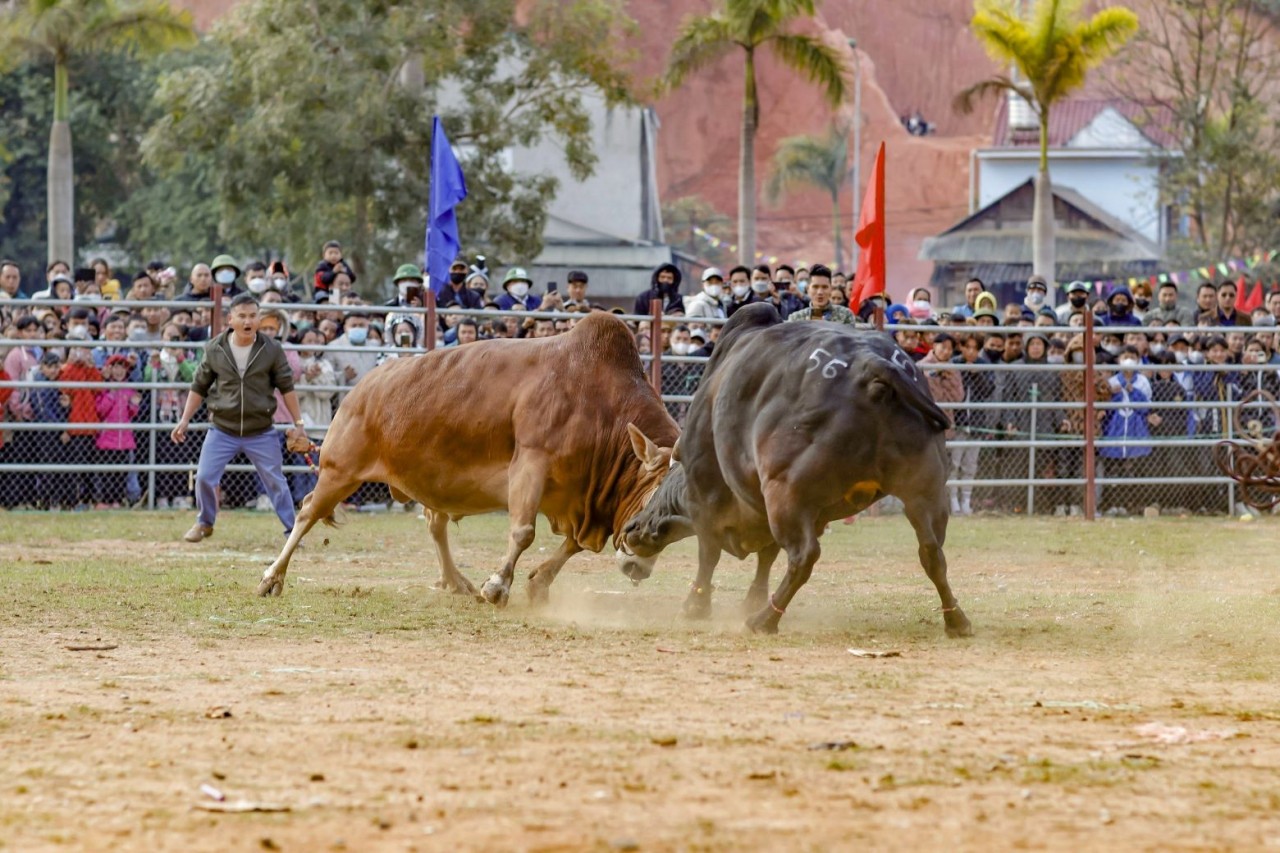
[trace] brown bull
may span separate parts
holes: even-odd
[[[332,525],[334,509],[364,481],[386,482],[396,500],[421,503],[440,559],[442,589],[477,595],[475,587],[456,570],[446,537],[448,520],[506,509],[510,516],[508,547],[501,568],[483,586],[479,595],[500,607],[507,602],[517,560],[533,542],[536,516],[540,511],[564,540],[554,555],[530,574],[529,597],[540,601],[566,561],[580,550],[598,551],[611,541],[618,547],[624,522],[639,512],[666,473],[678,428],[645,378],[634,339],[623,322],[608,314],[590,313],[565,335],[542,339],[488,341],[390,361],[368,374],[344,399],[323,442],[317,486],[305,500],[281,554],[264,574],[258,595],[280,595],[291,556],[300,540],[319,520]],[[639,561],[623,569],[634,577],[646,577],[652,565]]]

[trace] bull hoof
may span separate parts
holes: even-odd
[[[683,604],[683,613],[686,618],[692,620],[706,620],[711,618],[712,611],[710,593],[701,593],[695,590],[688,595]]]
[[[283,578],[277,578],[269,574],[263,577],[263,579],[258,586],[256,592],[259,597],[268,597],[266,596],[278,597],[283,593]]]
[[[487,580],[480,590],[481,597],[489,603],[501,608],[507,605],[509,598],[509,589],[498,575],[494,575]]]
[[[527,593],[531,605],[538,606],[546,606],[549,602],[549,591],[547,587],[541,583],[534,581],[527,585]]]
[[[958,638],[971,637],[973,633],[971,624],[963,612],[958,607],[954,610],[944,614],[944,618],[946,635],[951,638]]]
[[[746,620],[746,626],[751,632],[761,634],[778,634],[778,615],[773,612],[771,608],[766,608],[753,616]]]

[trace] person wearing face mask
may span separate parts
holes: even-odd
[[[1067,299],[1065,303],[1054,309],[1058,325],[1068,325],[1071,314],[1075,312],[1083,312],[1087,310],[1090,287],[1085,281],[1076,280],[1069,283],[1066,289]]]
[[[1026,285],[1026,293],[1022,306],[1024,314],[1030,313],[1033,318],[1040,309],[1046,305],[1048,290],[1048,285],[1045,277],[1037,274],[1030,277]]]
[[[1124,405],[1105,411],[1101,439],[1150,440],[1150,427],[1161,423],[1160,415],[1151,411],[1152,388],[1149,379],[1138,370],[1139,354],[1134,347],[1125,347],[1120,353],[1118,370],[1108,378],[1111,402]],[[1105,461],[1105,476],[1109,478],[1127,478],[1145,476],[1148,467],[1145,463],[1153,451],[1149,444],[1101,447],[1099,457]],[[1110,515],[1125,515],[1140,511],[1143,506],[1142,487],[1126,486],[1104,487],[1102,504]]]
[[[536,311],[543,302],[540,297],[531,292],[532,280],[523,267],[511,267],[503,278],[502,287],[505,292],[497,298],[496,302],[503,311],[517,310]]]
[[[1150,286],[1146,281],[1139,281],[1132,290],[1134,301],[1134,314],[1140,322],[1144,324],[1148,322],[1147,314],[1151,307],[1151,296],[1152,294]]]
[[[753,271],[745,266],[740,265],[731,269],[729,273],[730,292],[725,304],[726,316],[732,316],[735,311],[742,307],[763,300],[752,288],[753,278]],[[766,277],[764,281],[766,285],[768,281]]]
[[[1106,301],[1107,313],[1101,317],[1102,324],[1110,327],[1117,326],[1140,326],[1141,322],[1133,313],[1133,295],[1126,285],[1121,284],[1116,286],[1108,296]]]
[[[757,301],[768,302],[777,310],[781,318],[786,320],[793,311],[799,310],[805,305],[789,290],[790,284],[790,278],[786,279],[787,284],[786,288],[779,289],[773,282],[773,273],[768,266],[763,264],[755,267],[751,274],[751,291]],[[782,269],[789,269],[784,266],[779,268],[778,276],[783,276]]]
[[[650,303],[653,299],[661,300],[663,304],[662,311],[664,315],[683,313],[684,307],[679,293],[683,274],[673,263],[665,263],[658,266],[651,275],[651,287],[637,295],[634,302],[633,313],[639,315],[647,315],[651,314]]]
[[[241,269],[230,255],[223,254],[216,257],[209,266],[212,274],[213,282],[221,286],[223,299],[229,300],[244,292],[236,283],[241,274]]]
[[[487,300],[487,291],[489,284],[489,278],[484,272],[476,270],[470,272],[467,276],[464,282],[465,288],[475,294],[482,304]]]
[[[808,264],[803,261],[797,261],[795,265],[793,276],[793,282],[795,290],[802,300],[807,299],[808,290],[811,277],[811,271]]]
[[[724,284],[724,273],[717,267],[709,267],[702,273],[702,292],[683,299],[686,318],[715,318],[722,319],[727,316],[723,302]]]
[[[442,288],[435,288],[437,295],[437,307],[444,308],[479,309],[483,307],[484,298],[483,293],[467,285],[469,268],[464,259],[456,258],[450,266],[448,284]],[[401,286],[401,273],[408,273],[407,268],[413,265],[402,265],[397,272],[396,279],[397,287]],[[415,273],[418,277],[418,288],[422,286],[421,273],[414,267]],[[411,303],[400,301],[399,305],[406,305]]]
[[[257,299],[261,299],[262,295],[271,289],[271,283],[268,278],[266,264],[256,260],[248,263],[245,267],[243,273],[247,290]]]
[[[925,288],[917,288],[912,291],[908,311],[911,318],[916,321],[929,321],[935,319],[930,292]]]
[[[355,385],[361,378],[376,366],[379,353],[362,351],[364,347],[368,346],[370,321],[367,315],[355,312],[346,314],[343,323],[343,334],[333,340],[331,358],[339,384],[349,386]],[[342,347],[355,348],[343,352]]]

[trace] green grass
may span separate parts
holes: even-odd
[[[678,614],[695,569],[695,549],[691,540],[668,549],[652,579],[636,589],[614,569],[608,555],[582,555],[570,563],[551,592],[555,603],[549,612],[532,611],[524,599],[524,575],[552,551],[555,541],[545,530],[518,568],[511,606],[502,611],[428,590],[438,571],[424,524],[407,514],[352,517],[341,529],[317,528],[294,559],[283,598],[262,600],[252,593],[282,541],[275,518],[245,511],[223,515],[214,538],[195,547],[178,540],[190,517],[173,513],[50,514],[0,514],[0,628],[41,626],[105,636],[180,634],[210,642],[225,637],[329,637],[356,634],[466,632],[479,639],[509,637],[512,630],[537,631],[566,640],[606,635],[625,641],[671,641],[709,648],[796,647],[877,641],[897,646],[944,645],[937,596],[916,562],[914,536],[903,518],[862,519],[853,525],[834,524],[823,538],[823,558],[791,606],[779,638],[748,638],[742,634],[739,607],[755,565],[726,558],[716,575],[715,616],[711,622],[686,622]],[[1213,660],[1238,677],[1258,680],[1280,668],[1273,632],[1280,619],[1280,582],[1273,574],[1274,523],[1243,525],[1215,519],[1110,520],[1093,523],[1043,519],[967,519],[952,522],[947,548],[952,586],[975,626],[977,643],[1079,655],[1160,647]],[[468,518],[450,532],[455,556],[464,572],[478,583],[498,567],[505,540],[505,516]],[[864,669],[857,675],[864,689],[894,691],[901,677]]]

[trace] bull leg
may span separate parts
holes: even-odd
[[[546,471],[545,461],[540,457],[529,458],[528,453],[522,455],[518,455],[512,465],[509,477],[509,536],[508,547],[501,569],[486,581],[480,591],[481,596],[487,601],[499,607],[505,607],[508,601],[516,563],[521,555],[532,545],[535,535],[535,523],[545,481]]]
[[[771,568],[781,550],[778,545],[772,544],[757,552],[757,567],[756,574],[748,591],[743,603],[743,612],[747,615],[752,614],[766,606],[767,601]]]
[[[684,616],[690,619],[708,619],[711,615],[712,576],[723,553],[719,545],[703,537],[699,537],[699,566],[697,576],[683,605]]]
[[[424,513],[431,537],[435,545],[440,565],[441,576],[436,585],[438,589],[459,594],[463,594],[478,598],[479,594],[474,585],[464,576],[459,571],[454,563],[448,541],[447,528],[450,519],[447,513],[432,510],[424,508]]]
[[[299,543],[318,521],[332,522],[334,511],[339,504],[359,487],[359,481],[338,480],[333,468],[322,468],[316,487],[304,500],[293,527],[280,554],[264,573],[256,591],[259,596],[278,596],[282,594],[284,581],[291,558]]]
[[[919,546],[919,559],[927,575],[935,586],[940,596],[946,634],[950,637],[972,636],[972,627],[953,594],[947,579],[947,567],[943,546],[945,540],[948,515],[944,490],[937,490],[926,497],[904,501],[904,511],[916,533]]]
[[[768,484],[764,490],[766,507],[774,540],[788,554],[788,569],[776,592],[769,598],[765,607],[747,620],[747,628],[758,633],[777,633],[779,621],[796,592],[806,583],[821,552],[817,536],[823,528],[814,514],[794,500],[784,481]]]
[[[528,575],[528,594],[531,602],[537,604],[545,604],[549,599],[549,588],[566,562],[575,554],[582,550],[581,546],[570,537],[566,537],[556,552]]]

